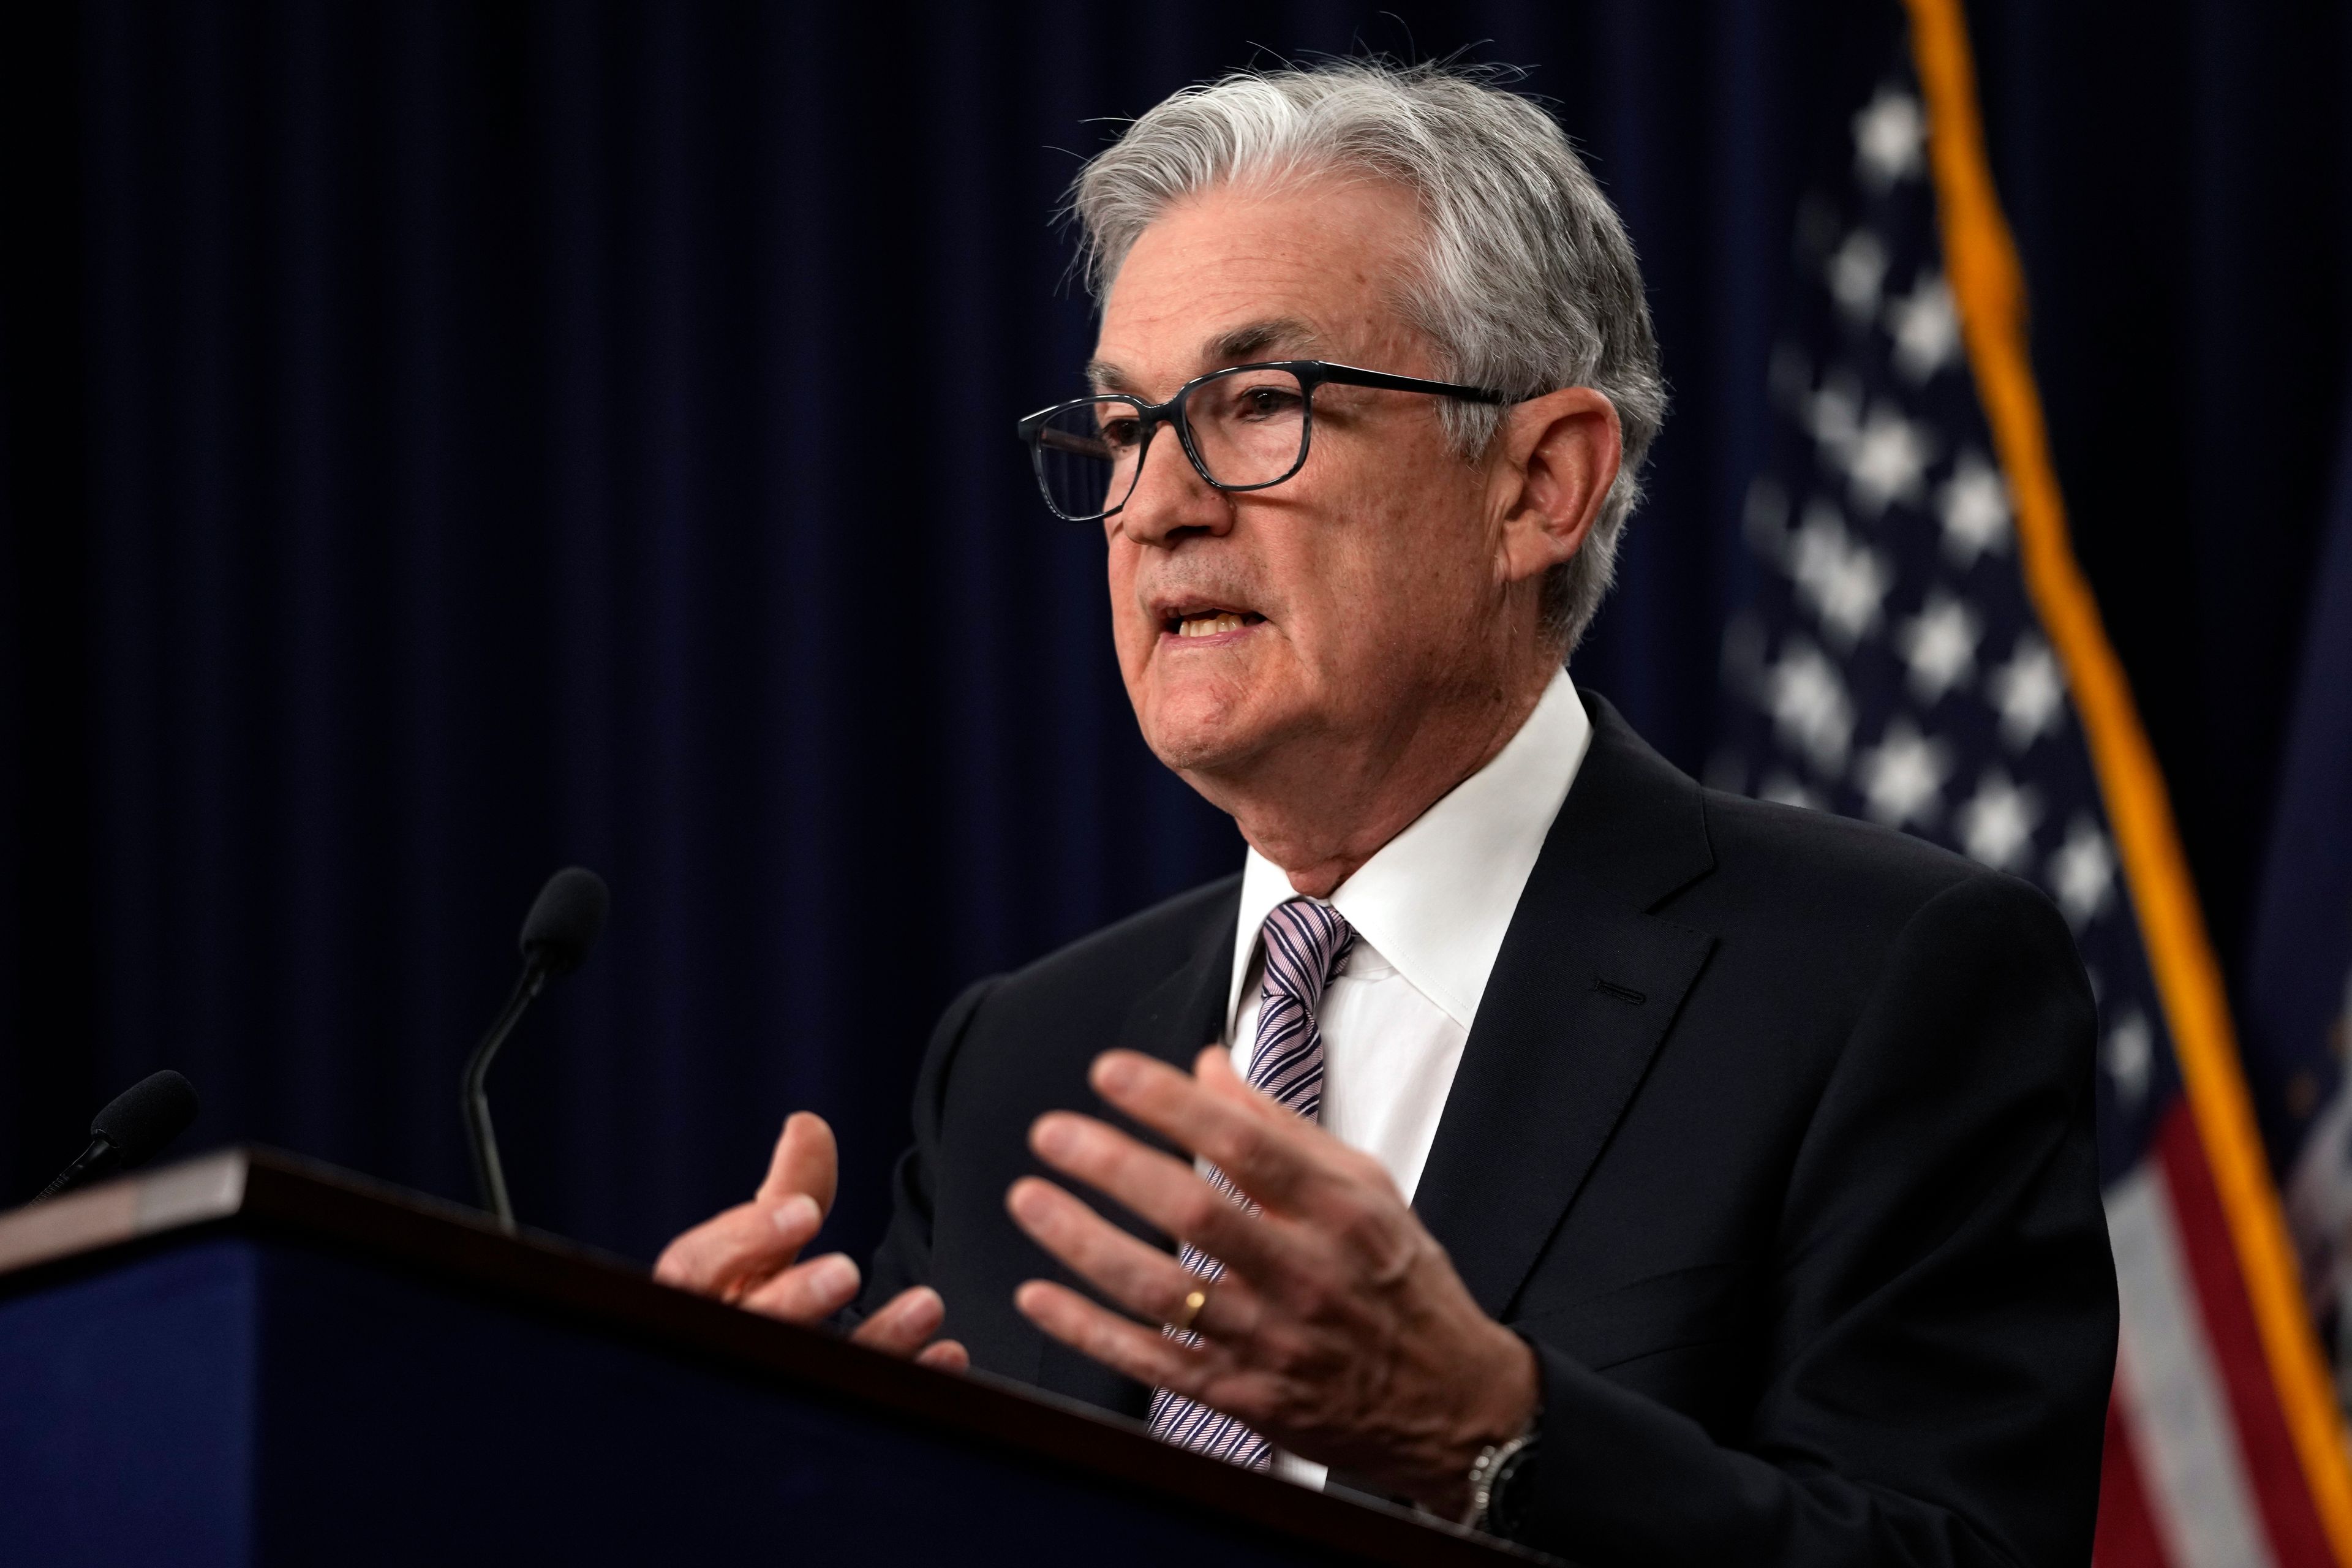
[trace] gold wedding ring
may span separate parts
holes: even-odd
[[[1204,1285],[1191,1291],[1183,1299],[1181,1308],[1181,1316],[1171,1320],[1168,1326],[1180,1332],[1190,1331],[1208,1301],[1208,1288]]]

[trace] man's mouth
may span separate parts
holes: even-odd
[[[1164,630],[1180,638],[1207,637],[1240,631],[1248,626],[1262,623],[1265,617],[1254,613],[1213,607],[1189,611],[1166,616],[1163,625]]]

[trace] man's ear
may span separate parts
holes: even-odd
[[[1622,431],[1616,410],[1606,395],[1587,386],[1559,390],[1511,406],[1501,436],[1493,479],[1499,518],[1498,566],[1506,581],[1517,582],[1538,577],[1575,555],[1597,518],[1622,460]]]

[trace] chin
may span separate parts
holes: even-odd
[[[1181,773],[1213,773],[1234,765],[1263,749],[1270,738],[1260,718],[1227,695],[1218,699],[1201,692],[1162,693],[1144,706],[1138,717],[1146,742],[1163,764]]]

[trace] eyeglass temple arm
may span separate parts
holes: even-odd
[[[1039,445],[1048,448],[1107,459],[1112,457],[1108,444],[1097,438],[1089,438],[1047,426],[1037,429],[1035,439]]]
[[[1500,404],[1514,401],[1508,395],[1490,389],[1389,374],[1325,362],[1318,365],[1320,380],[1381,390],[1393,390],[1447,396],[1477,403]]]

